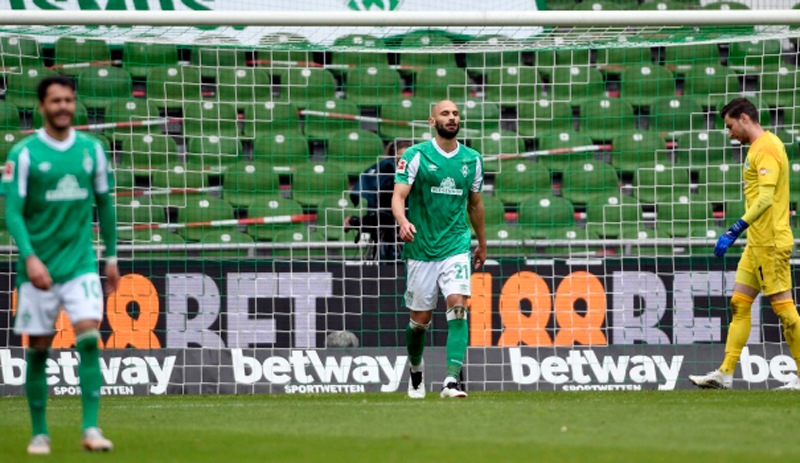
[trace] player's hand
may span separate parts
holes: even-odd
[[[35,288],[42,290],[47,290],[51,288],[53,282],[48,270],[42,261],[36,255],[32,255],[27,258],[25,262],[28,279]]]
[[[749,224],[740,218],[730,229],[719,238],[714,250],[714,255],[717,257],[723,257],[728,249],[744,231],[748,228]]]
[[[487,258],[487,249],[485,245],[484,246],[478,245],[473,254],[473,260],[474,270],[479,270],[484,264]]]
[[[105,285],[104,285],[106,293],[111,293],[116,290],[118,283],[120,279],[120,275],[118,267],[116,263],[107,262],[105,268]]]
[[[405,242],[412,242],[416,233],[416,228],[411,222],[407,221],[400,225],[400,230],[399,234],[401,239]]]

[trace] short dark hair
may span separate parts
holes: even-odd
[[[406,149],[414,144],[414,141],[409,139],[403,139],[399,138],[389,142],[386,146],[384,152],[384,156],[392,158],[396,157],[398,151],[402,149]]]
[[[720,116],[724,119],[726,115],[734,119],[738,119],[743,114],[747,115],[752,122],[759,123],[759,113],[757,108],[752,102],[745,98],[734,98],[720,110]]]
[[[75,82],[71,77],[59,75],[55,75],[53,76],[47,76],[40,81],[37,86],[37,92],[39,101],[44,102],[49,87],[53,85],[61,85],[70,88],[74,93],[76,90],[76,86]]]

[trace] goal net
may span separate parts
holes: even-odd
[[[574,25],[410,27],[392,26],[193,27],[187,26],[4,26],[0,32],[0,71],[5,88],[0,106],[0,157],[43,125],[35,89],[42,76],[73,75],[78,85],[74,125],[100,139],[114,167],[122,282],[107,298],[102,331],[104,394],[401,391],[407,378],[404,330],[407,324],[405,267],[389,206],[395,154],[434,135],[427,121],[433,103],[446,98],[458,103],[462,122],[458,141],[479,151],[485,159],[484,207],[490,261],[471,275],[470,339],[463,379],[469,390],[671,389],[689,387],[686,375],[715,369],[722,358],[730,317],[728,306],[743,238],[720,260],[711,253],[718,236],[743,215],[742,174],[746,148],[730,141],[717,111],[731,98],[747,96],[759,107],[761,124],[783,139],[792,167],[792,227],[800,188],[798,70],[795,30],[790,26],[725,24],[723,13],[717,26],[596,26]],[[787,380],[795,368],[768,302],[759,296],[754,303],[751,334],[735,377],[738,388],[767,388]],[[0,395],[22,394],[26,338],[14,334],[16,249],[3,225],[0,272]],[[58,321],[49,382],[57,394],[76,394],[74,334],[64,314]],[[443,379],[447,325],[443,310],[436,310],[425,356],[429,382]],[[587,1],[568,6],[578,10],[637,8],[659,15],[672,1],[629,5]]]

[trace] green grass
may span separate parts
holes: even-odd
[[[672,391],[666,392],[542,393],[473,393],[469,399],[444,401],[433,395],[423,401],[410,401],[401,394],[306,396],[282,395],[224,396],[104,397],[100,423],[117,448],[109,455],[85,455],[79,450],[80,402],[77,398],[51,398],[48,408],[50,430],[53,441],[52,462],[218,462],[233,463],[249,461],[399,462],[418,461],[459,462],[486,461],[497,463],[508,461],[563,462],[675,462],[706,461],[737,462],[796,461],[800,456],[800,411],[797,394],[776,392]],[[2,398],[0,402],[0,462],[43,461],[25,454],[30,427],[25,398]]]

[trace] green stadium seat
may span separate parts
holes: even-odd
[[[55,71],[45,68],[30,67],[19,73],[10,73],[5,76],[6,84],[6,89],[5,100],[10,103],[15,105],[21,110],[33,110],[38,107],[39,102],[36,88],[39,82],[45,77],[57,75]]]
[[[673,202],[683,197],[689,198],[691,194],[690,186],[691,178],[689,169],[681,166],[675,167],[663,164],[657,164],[652,167],[643,167],[638,170],[635,175],[635,194],[642,203],[655,204],[665,202]]]
[[[597,100],[605,97],[605,83],[602,75],[596,68],[588,66],[572,66],[556,67],[553,71],[550,83],[549,95],[550,100],[571,102],[572,105],[577,105],[586,100]]]
[[[800,136],[797,130],[789,130],[781,129],[774,131],[774,134],[782,140],[788,157],[790,161],[797,160],[800,156],[800,145],[797,144],[800,142]]]
[[[106,106],[104,114],[104,123],[113,123],[134,124],[160,118],[158,107],[147,100],[141,99],[117,99]],[[125,140],[136,134],[161,134],[165,124],[161,125],[130,125],[123,127],[118,127],[107,129],[104,133],[109,136],[116,142],[124,143]]]
[[[380,114],[381,118],[388,121],[403,122],[413,122],[417,124],[412,126],[389,122],[381,122],[379,125],[379,134],[385,139],[392,140],[397,138],[412,139],[417,139],[430,138],[432,128],[428,127],[428,120],[430,116],[432,102],[418,98],[404,98],[390,101],[380,107]]]
[[[484,157],[504,155],[515,155],[525,152],[525,147],[524,140],[514,132],[506,130],[501,130],[489,133],[481,137],[468,140],[469,146],[481,153]],[[493,172],[498,170],[499,166],[497,161],[485,160],[484,170],[488,172]]]
[[[313,100],[330,100],[336,98],[336,82],[334,77],[329,71],[318,68],[290,68],[285,76],[281,76],[279,87],[280,89],[280,100],[290,102],[299,108],[306,108]]]
[[[712,209],[710,203],[703,201],[692,200],[688,198],[684,201],[670,202],[657,204],[657,229],[672,237],[706,237],[709,226],[709,222],[712,218]]]
[[[595,161],[595,153],[592,151],[570,152],[560,152],[555,150],[566,150],[577,147],[594,145],[591,139],[588,135],[570,130],[565,132],[547,134],[538,139],[538,150],[545,151],[552,151],[552,154],[537,156],[538,162],[549,169],[552,172],[563,172],[574,165]]]
[[[133,226],[145,224],[153,224],[166,223],[166,215],[163,207],[152,205],[148,197],[118,197],[115,206],[117,221],[118,226]],[[132,241],[136,231],[126,230],[120,230],[118,233],[118,239],[125,241]]]
[[[703,68],[708,65],[716,66],[721,64],[719,47],[716,43],[708,44],[693,44],[690,46],[668,46],[664,48],[664,66],[671,70],[677,75],[683,75],[687,72],[696,67]]]
[[[402,82],[399,73],[387,65],[378,66],[363,66],[348,70],[345,90],[347,101],[360,106],[380,106],[390,99],[395,99],[400,95],[402,88]]]
[[[716,203],[740,202],[744,202],[743,185],[743,166],[740,164],[721,164],[717,165],[709,165],[707,168],[699,170],[700,197],[708,201]]]
[[[539,100],[543,92],[543,85],[536,68],[524,66],[509,66],[509,67],[490,69],[486,73],[486,78],[484,82],[485,99],[504,107],[515,107],[522,103],[532,103]]]
[[[649,63],[640,65],[632,64],[628,64],[622,72],[620,88],[621,97],[634,106],[649,106],[658,98],[675,96],[675,80],[673,75],[669,70],[662,66]]]
[[[41,47],[38,41],[31,37],[14,35],[0,37],[0,75],[18,73],[28,68],[35,67],[42,67],[44,63]]]
[[[77,37],[61,36],[55,43],[55,62],[56,66],[76,64],[92,63],[100,61],[108,61],[112,58],[109,47],[105,40]],[[60,72],[69,75],[75,75],[85,68],[77,67],[61,67]]]
[[[245,258],[249,256],[254,242],[253,238],[249,235],[236,230],[210,230],[203,233],[199,238],[199,244],[204,245],[200,252],[201,258]],[[221,248],[220,245],[239,245],[238,247],[232,248]]]
[[[516,160],[509,160],[500,162],[500,171],[495,175],[494,188],[495,195],[506,205],[517,205],[532,197],[546,195],[552,195],[552,181],[550,171],[536,163],[530,161]]]
[[[445,99],[460,101],[466,100],[471,96],[472,92],[470,85],[470,81],[467,74],[463,69],[456,67],[447,68],[443,67],[432,67],[418,70],[416,74],[414,88],[414,97],[421,98],[433,102]]]
[[[219,45],[216,38],[214,43],[205,43],[207,44],[196,43],[191,46],[190,64],[196,66],[200,69],[202,77],[212,78],[216,78],[219,70],[224,67],[232,68],[247,66],[246,53],[245,49],[239,48],[237,43]]]
[[[525,137],[532,137],[541,138],[549,134],[567,132],[574,130],[572,119],[572,108],[570,103],[545,99],[539,99],[538,101],[529,103],[521,103],[517,109],[517,130],[519,134]]]
[[[229,166],[236,163],[243,152],[242,146],[238,138],[219,137],[215,135],[210,136],[196,137],[191,139],[188,144],[187,157],[187,163],[191,169],[215,173],[222,172]]]
[[[642,228],[642,208],[635,197],[613,193],[606,195],[596,195],[587,205],[586,209],[587,231],[604,239],[616,239],[621,238],[632,233],[636,234]]]
[[[216,81],[216,94],[219,101],[233,104],[238,110],[260,105],[272,101],[272,78],[266,70],[260,68],[244,67],[223,67],[218,70]]]
[[[781,66],[783,62],[782,55],[782,47],[780,39],[769,39],[763,40],[753,39],[755,40],[730,42],[729,44],[727,62],[728,67],[735,70],[747,71],[753,68],[776,67]]]
[[[258,137],[262,134],[266,134],[282,130],[300,131],[300,119],[297,108],[292,103],[277,103],[272,101],[268,101],[245,108],[244,113],[243,134],[244,138],[251,139]]]
[[[184,136],[190,139],[198,137],[209,137],[214,136],[226,138],[237,138],[239,133],[237,110],[233,104],[225,103],[219,103],[211,101],[203,101],[201,102],[186,102],[183,106],[183,119],[182,123]]]
[[[126,40],[123,46],[123,58],[122,62],[123,68],[129,72],[132,77],[139,79],[143,79],[147,77],[150,68],[158,66],[178,66],[179,56],[177,44],[152,41],[148,41]]]
[[[343,67],[342,69],[332,68],[337,72],[343,74],[348,74],[353,68],[372,67],[380,68],[384,66],[389,66],[388,53],[376,51],[372,52],[367,50],[382,50],[386,48],[386,45],[382,38],[366,34],[349,34],[345,36],[339,37],[334,41],[331,61],[333,65]]]
[[[556,228],[552,229],[544,229],[545,236],[540,239],[553,240],[560,240],[567,241],[567,244],[554,246],[549,244],[545,246],[537,245],[537,251],[546,255],[572,258],[578,256],[592,256],[596,255],[602,251],[602,247],[594,245],[590,246],[585,244],[570,243],[570,241],[583,241],[591,239],[598,240],[602,238],[595,233],[589,231],[585,228]]]
[[[73,119],[73,125],[78,126],[88,124],[89,120],[88,111],[85,105],[80,100],[76,102],[76,107]],[[32,128],[37,129],[44,126],[44,119],[38,109],[34,109],[32,113],[33,114],[32,123]]]
[[[795,102],[800,94],[798,87],[800,84],[800,72],[797,68],[783,65],[785,66],[769,67],[762,69],[759,75],[759,82],[760,90],[759,97],[761,102],[771,107],[777,107],[794,106]]]
[[[314,60],[313,49],[311,44],[306,37],[296,34],[285,32],[278,32],[265,35],[259,40],[259,48],[256,52],[256,58],[260,61],[259,66],[265,66],[270,68],[270,72],[276,75],[285,76],[290,66],[287,62],[298,62],[299,65],[306,66]]]
[[[693,171],[711,165],[717,165],[731,162],[731,146],[728,137],[721,131],[695,131],[680,135],[677,140],[677,148],[675,154],[675,165],[689,166]]]
[[[86,68],[77,73],[77,94],[83,104],[90,109],[102,109],[118,99],[128,99],[132,97],[132,79],[129,73],[123,69],[111,66],[101,66]]]
[[[288,130],[282,130],[266,131],[256,137],[253,143],[253,157],[254,161],[258,161],[277,166],[292,166],[303,163],[308,162],[311,156],[308,140],[303,133],[298,130]]]
[[[430,48],[439,50],[448,48],[453,46],[452,40],[444,34],[425,30],[418,30],[410,32],[403,37],[400,44],[400,65],[411,67],[407,72],[413,73],[423,69],[448,68],[456,68],[457,64],[453,53],[434,53],[426,52],[425,49]]]
[[[19,130],[20,126],[20,118],[19,109],[14,105],[6,101],[0,101],[0,130],[6,131],[7,130]]]
[[[178,164],[178,147],[174,139],[169,136],[157,134],[138,133],[130,136],[123,141],[119,165],[130,168],[149,176],[151,171],[168,169]]]
[[[609,141],[621,133],[635,130],[635,119],[633,107],[629,103],[616,99],[605,99],[587,101],[581,105],[580,112],[580,132],[588,135],[594,140]]]
[[[601,195],[610,196],[619,195],[619,181],[616,173],[613,167],[601,162],[591,161],[583,163],[574,163],[572,167],[565,169],[562,179],[562,196],[570,201],[574,204],[587,204],[593,197]]]
[[[166,189],[179,190],[205,188],[209,186],[208,178],[205,172],[194,170],[188,170],[184,165],[176,165],[176,166],[161,170],[153,170],[151,173],[151,187],[158,189]],[[197,197],[197,194],[181,193],[173,193],[166,195],[156,195],[151,198],[151,202],[158,205],[177,208],[185,208],[191,199]]]
[[[248,208],[248,218],[274,217],[299,215],[304,212],[300,204],[293,200],[283,198],[279,195],[263,195],[256,204]],[[305,228],[303,224],[287,222],[289,223],[277,223],[253,225],[247,225],[247,233],[257,241],[273,241],[278,233],[288,230],[293,231],[303,230]]]
[[[223,198],[232,205],[236,207],[250,207],[257,203],[262,196],[278,194],[280,186],[279,177],[273,170],[271,165],[259,162],[241,161],[230,166],[223,174]]]
[[[640,67],[655,66],[652,61],[652,52],[651,48],[632,47],[629,46],[620,48],[602,48],[597,50],[596,62],[598,66],[605,69],[607,73],[614,74],[618,74],[629,66]]]
[[[301,247],[283,248],[275,248],[271,250],[272,257],[279,260],[287,259],[292,261],[313,260],[325,260],[327,253],[327,248],[312,248],[309,246],[299,246]],[[309,231],[306,229],[299,229],[295,230],[286,230],[276,233],[272,242],[282,244],[293,243],[297,244],[304,243],[317,243],[325,241],[325,235],[320,231]]]
[[[186,259],[185,241],[180,235],[164,230],[142,230],[134,233],[131,243],[135,245],[140,245],[144,247],[143,249],[135,249],[132,253],[132,257],[137,260],[156,259],[168,259],[172,258],[179,259]],[[150,245],[168,245],[172,248],[168,250],[150,250],[146,247]]]
[[[498,131],[501,125],[501,112],[499,107],[493,103],[480,100],[473,100],[471,99],[459,104],[462,128],[466,131],[476,130],[482,133]]]
[[[488,241],[493,242],[488,247],[488,255],[494,258],[501,257],[512,257],[517,258],[532,254],[534,250],[529,246],[525,246],[523,241],[527,238],[525,230],[505,224],[501,225],[487,226],[485,230]]]
[[[320,114],[329,113],[340,116],[338,117],[330,117],[319,115],[305,114],[304,132],[309,139],[323,140],[328,138],[334,133],[356,131],[360,129],[360,122],[352,118],[360,116],[360,109],[354,104],[345,100],[337,99],[328,99],[309,103],[304,111],[311,112],[315,112]]]
[[[487,226],[495,226],[499,225],[506,226],[505,211],[505,207],[502,201],[495,195],[491,195],[481,194],[482,200],[484,207],[484,221]]]
[[[556,10],[560,11],[569,10],[573,9],[577,2],[574,0],[554,0],[548,2],[546,6],[548,10]]]
[[[148,100],[155,103],[159,108],[176,109],[181,109],[186,101],[202,101],[202,80],[199,68],[192,66],[162,66],[151,68],[148,73],[146,84],[146,92]]]
[[[553,74],[555,70],[559,68],[582,67],[595,67],[592,62],[592,50],[586,49],[577,49],[565,48],[567,49],[547,50],[539,50],[533,53],[533,64],[541,75],[550,82],[554,81]],[[535,44],[542,39],[537,35],[525,40],[531,44],[531,48],[535,48]]]
[[[518,226],[526,232],[526,237],[545,239],[552,235],[553,230],[570,229],[574,227],[574,217],[575,213],[573,204],[567,199],[546,194],[546,195],[531,196],[519,204]]]
[[[292,186],[291,190],[292,198],[303,206],[317,206],[332,197],[338,198],[342,196],[342,192],[349,190],[348,176],[341,166],[331,163],[308,162],[304,165],[298,165],[292,177]]]
[[[317,206],[316,217],[317,229],[322,231],[326,239],[330,241],[348,241],[353,242],[357,234],[357,230],[351,230],[345,233],[344,226],[345,221],[349,216],[358,217],[362,216],[367,212],[353,204],[348,195],[344,195],[348,197],[331,198],[324,201]]]
[[[500,69],[520,66],[521,62],[521,53],[518,49],[522,47],[521,41],[501,35],[492,35],[490,36],[481,36],[469,41],[466,45],[467,49],[477,49],[481,51],[466,54],[466,65],[468,73],[472,76],[483,76],[492,69]],[[499,51],[488,51],[496,47]]]
[[[704,130],[706,126],[706,115],[700,103],[689,97],[672,96],[654,100],[650,106],[649,129],[658,133],[665,138],[673,139],[686,132]]]
[[[364,130],[355,130],[351,131],[342,131],[328,134],[326,154],[326,160],[341,166],[348,175],[357,176],[370,166],[376,163],[384,151],[383,141],[376,133]]]
[[[796,205],[796,207],[800,207],[800,162],[794,161],[796,162],[791,162],[789,180],[790,178],[790,201]]]
[[[649,1],[645,1],[639,5],[638,9],[644,11],[656,11],[679,10],[684,10],[689,9],[689,5],[687,2],[668,0],[653,0]]]
[[[193,195],[187,199],[186,207],[178,208],[178,222],[183,224],[190,223],[201,223],[222,220],[232,220],[234,217],[234,212],[232,206],[224,200],[206,195]],[[199,241],[204,234],[209,231],[220,232],[230,232],[236,229],[232,226],[219,226],[201,225],[177,229],[177,233],[188,241]]]
[[[13,146],[27,136],[24,134],[16,130],[0,130],[0,160],[4,162]]]
[[[633,172],[642,167],[652,167],[658,164],[662,164],[669,161],[665,139],[657,133],[634,131],[617,136],[612,141],[612,160],[611,164],[620,171]]]
[[[720,103],[725,102],[730,99],[730,96],[739,92],[739,81],[737,75],[731,70],[719,64],[708,64],[704,66],[695,66],[690,70],[686,72],[685,77],[683,91],[683,95],[694,97],[702,104],[707,107],[717,107]]]
[[[720,1],[716,2],[712,2],[705,5],[702,9],[727,10],[743,10],[750,9],[747,5],[738,2],[732,1]]]

